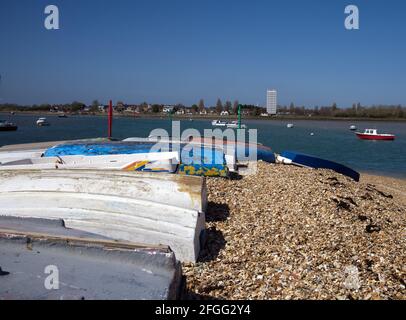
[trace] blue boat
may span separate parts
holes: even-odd
[[[234,145],[236,146],[235,155],[238,161],[239,160],[240,160],[244,157],[249,157],[249,155],[254,155],[256,161],[263,161],[269,163],[275,163],[275,155],[272,149],[268,147],[261,144],[257,144],[241,143],[238,142]],[[237,148],[239,148],[238,152]]]
[[[352,169],[341,164],[309,155],[301,154],[296,152],[286,151],[282,152],[279,158],[282,162],[295,164],[301,166],[313,168],[318,169],[329,169],[349,177],[358,182],[360,178],[360,174]]]
[[[271,148],[262,145],[258,145],[257,148],[257,159],[269,163],[275,163],[275,155]]]
[[[150,150],[155,146],[156,142],[130,142],[113,141],[109,142],[83,142],[67,143],[55,146],[46,150],[43,157],[52,157],[78,155],[91,156],[106,155],[129,154],[134,154],[156,152]],[[225,156],[223,150],[216,148],[212,148],[201,146],[189,149],[184,149],[187,145],[183,143],[180,146],[180,152],[181,162],[177,173],[181,174],[205,176],[228,176],[228,168],[225,160]],[[166,152],[177,151],[173,143],[169,143],[166,148],[159,150],[159,152]]]

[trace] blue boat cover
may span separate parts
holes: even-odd
[[[103,155],[126,154],[149,153],[151,149],[157,143],[139,142],[107,142],[93,143],[70,143],[58,145],[46,150],[43,157],[49,157],[75,155],[94,156]],[[194,166],[194,172],[198,173],[209,172],[226,172],[226,165],[225,156],[222,150],[217,148],[212,148],[201,146],[196,146],[186,150],[186,144],[181,144],[180,148],[181,164],[184,166]],[[167,149],[163,148],[157,152],[168,152],[178,150],[171,144],[169,144]]]
[[[150,150],[157,144],[154,142],[136,142],[111,141],[107,142],[77,142],[58,145],[48,149],[44,152],[44,157],[49,157],[75,155],[94,156],[103,155],[130,154],[156,152]],[[183,143],[180,146],[181,165],[179,167],[179,172],[185,174],[226,176],[228,172],[226,164],[224,152],[222,149],[204,145],[191,147],[191,145]],[[257,144],[257,160],[261,160],[271,163],[275,163],[275,156],[271,149]],[[166,149],[162,148],[158,152],[167,152],[179,150],[172,144],[168,144]],[[253,152],[252,147],[246,144],[245,151],[245,157]]]
[[[360,174],[352,169],[341,164],[331,161],[323,159],[308,155],[298,153],[290,151],[286,151],[281,153],[282,157],[290,159],[295,164],[301,165],[317,169],[321,168],[334,170],[336,172],[342,174],[351,178],[358,182],[360,178]]]

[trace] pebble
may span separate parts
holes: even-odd
[[[192,299],[370,299],[406,299],[405,285],[406,279],[406,206],[370,184],[359,183],[329,170],[317,170],[258,162],[257,173],[234,180],[215,178],[207,178],[209,206],[206,215],[207,240],[197,263],[183,264],[183,272],[186,278],[186,289],[185,298]]]

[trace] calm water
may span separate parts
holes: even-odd
[[[245,122],[249,127],[258,129],[258,141],[273,148],[277,152],[288,150],[302,152],[318,156],[345,164],[359,171],[368,172],[384,175],[406,178],[406,122],[371,122],[363,121],[359,122],[341,121],[282,121],[248,120]],[[16,122],[19,127],[17,132],[0,132],[0,145],[58,140],[101,137],[107,135],[107,117],[74,116],[67,118],[59,118],[55,116],[46,116],[52,126],[47,127],[36,127],[35,122],[39,116],[0,114],[0,119]],[[171,124],[167,118],[154,119],[114,118],[113,137],[121,139],[133,136],[146,137],[154,128],[162,128],[169,131]],[[357,138],[349,129],[350,124],[356,124],[359,129],[370,128],[376,128],[382,132],[396,133],[397,138],[394,142],[372,141],[364,141]],[[188,128],[195,128],[200,131],[211,128],[211,121],[207,120],[181,121],[182,130]],[[294,123],[295,128],[291,129],[285,128],[288,122]],[[309,135],[313,132],[314,136]]]

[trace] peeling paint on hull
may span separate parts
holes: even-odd
[[[181,281],[181,269],[173,253],[166,246],[143,246],[97,238],[93,235],[65,228],[62,222],[39,219],[4,218],[0,219],[0,237],[1,267],[3,271],[0,289],[0,299],[35,299],[60,300],[127,299],[146,299],[161,300],[178,298]],[[45,267],[51,266],[58,269],[59,290],[48,290],[45,286],[45,281],[49,274],[45,273]]]
[[[196,261],[200,248],[200,237],[205,227],[205,211],[207,202],[204,178],[186,177],[166,174],[158,175],[141,173],[86,170],[16,170],[0,172],[0,215],[52,219],[64,219],[66,227],[93,233],[113,239],[141,243],[169,245],[180,261]]]

